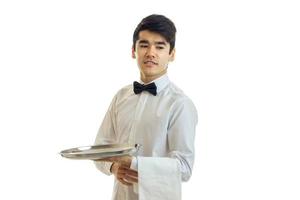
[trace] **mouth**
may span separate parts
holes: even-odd
[[[149,60],[147,61],[145,61],[144,64],[149,65],[155,65],[159,64],[153,61]]]

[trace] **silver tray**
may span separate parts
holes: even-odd
[[[85,146],[74,148],[64,150],[59,153],[63,157],[71,159],[88,160],[96,160],[110,157],[127,155],[131,155],[137,152],[140,146],[139,144],[132,145],[126,144],[109,144],[105,145],[101,145]]]

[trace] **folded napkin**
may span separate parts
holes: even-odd
[[[181,200],[181,175],[178,161],[172,158],[150,157],[137,157],[138,161],[138,182],[139,182],[138,186],[139,200]]]

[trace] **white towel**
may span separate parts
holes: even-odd
[[[181,200],[181,175],[179,165],[176,159],[168,158],[144,157],[138,157],[138,182],[139,182],[138,186],[139,200]]]

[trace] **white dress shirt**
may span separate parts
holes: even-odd
[[[142,144],[136,158],[132,164],[133,168],[139,167],[141,158],[157,157],[171,159],[177,161],[179,167],[180,175],[182,181],[187,181],[191,176],[194,159],[194,144],[195,130],[197,122],[197,112],[195,107],[191,100],[176,86],[171,82],[166,74],[153,81],[157,87],[157,95],[155,96],[146,91],[139,94],[133,93],[133,85],[126,86],[117,92],[112,101],[100,127],[96,139],[95,144],[119,143]],[[115,181],[113,200],[133,200],[138,199],[138,194],[135,193],[132,186],[125,186],[116,180]],[[105,162],[95,162],[97,168],[106,174],[111,175],[110,171],[111,163]]]

